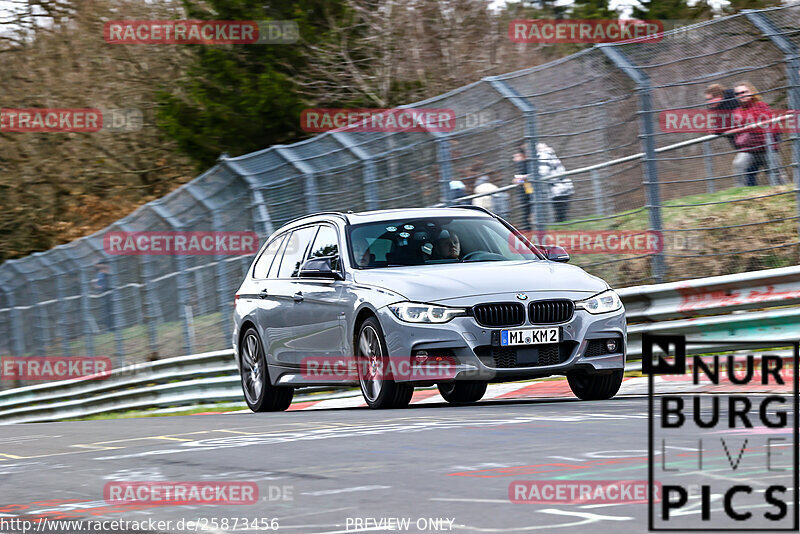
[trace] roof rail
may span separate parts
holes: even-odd
[[[327,215],[334,215],[342,218],[348,224],[350,223],[349,219],[346,214],[336,211],[324,211],[311,214],[300,216],[290,220],[284,223],[281,227],[282,228],[295,222],[305,219],[318,216]]]
[[[470,209],[484,212],[494,217],[496,215],[485,207],[469,204],[463,204],[461,205],[456,205],[446,206],[449,208],[453,208]]]

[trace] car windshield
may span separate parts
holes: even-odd
[[[494,218],[484,217],[432,217],[400,219],[352,225],[349,230],[349,244],[353,267],[359,269],[468,262],[511,261],[543,259],[540,255],[502,223]]]

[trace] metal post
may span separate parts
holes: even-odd
[[[797,113],[800,109],[800,54],[795,43],[785,35],[789,31],[795,31],[794,27],[782,32],[764,13],[753,10],[742,11],[749,21],[765,35],[780,50],[784,57],[788,85],[789,107]],[[798,218],[798,235],[800,235],[800,136],[795,132],[791,134],[793,170],[793,181],[795,192],[795,201]]]
[[[346,132],[335,132],[330,135],[358,159],[362,161],[363,183],[365,194],[366,206],[368,210],[375,210],[379,209],[379,202],[376,184],[376,176],[375,165],[371,155],[355,143]]]
[[[707,182],[707,193],[714,193],[715,189],[714,174],[711,144],[708,140],[703,142],[704,161],[705,165],[705,171]]]
[[[593,194],[595,206],[595,213],[600,216],[605,216],[606,214],[605,204],[606,196],[603,192],[601,177],[599,171],[595,169],[591,171],[591,177],[593,189]]]
[[[55,263],[48,259],[45,254],[36,254],[33,256],[38,259],[43,266],[51,271],[56,283],[56,293],[58,305],[58,314],[66,321],[70,314],[68,307],[68,303],[63,285],[63,279],[64,271],[58,267]],[[69,341],[69,333],[65,328],[66,324],[62,323],[57,326],[58,336],[61,341],[61,350],[63,356],[71,356],[71,351]]]
[[[658,163],[655,144],[655,130],[653,117],[652,94],[651,84],[648,76],[632,63],[621,51],[618,46],[605,44],[597,46],[616,67],[623,71],[636,85],[639,98],[640,129],[644,155],[644,165],[645,187],[650,226],[650,230],[659,232],[663,230],[660,208],[661,208],[658,172]],[[666,274],[666,266],[663,252],[659,252],[652,255],[652,271],[653,277],[657,283],[663,282]]]
[[[126,363],[124,348],[124,342],[122,333],[123,329],[123,312],[121,299],[122,299],[120,277],[118,266],[118,257],[109,258],[110,276],[109,288],[112,307],[112,331],[114,332],[115,344],[115,354],[117,358],[117,365],[121,367]]]
[[[189,309],[190,305],[188,275],[185,255],[180,254],[176,254],[175,259],[177,275],[178,311],[182,324],[184,343],[184,353],[188,355],[193,353],[192,330],[192,326],[190,322],[192,315]],[[150,204],[151,209],[175,231],[182,231],[181,225],[176,223],[171,214],[164,207],[157,203]]]
[[[768,181],[770,186],[780,185],[779,168],[779,158],[773,145],[774,141],[774,134],[767,132],[765,136],[766,142],[767,170]]]
[[[450,205],[454,199],[451,192],[450,183],[452,180],[452,168],[451,164],[452,160],[449,141],[446,136],[439,134],[434,134],[437,139],[436,143],[437,157],[437,161],[439,168],[439,176],[441,201],[446,205]]]
[[[155,275],[152,265],[152,258],[149,254],[142,257],[142,271],[144,278],[143,284],[144,298],[145,303],[144,308],[144,316],[148,332],[148,346],[151,355],[158,355],[158,325],[162,315],[156,294],[156,290],[152,281]]]
[[[216,283],[218,303],[217,309],[223,311],[221,321],[221,325],[223,337],[223,343],[226,345],[230,342],[232,334],[232,328],[229,319],[224,312],[229,304],[233,301],[233,295],[235,290],[228,287],[227,274],[225,270],[225,256],[218,254],[214,254],[215,265]],[[224,230],[220,217],[220,210],[211,205],[206,198],[202,197],[193,190],[191,184],[185,189],[195,200],[211,213],[212,227],[214,232],[220,233]]]
[[[534,192],[535,231],[544,231],[550,219],[550,202],[546,192],[547,186],[540,178],[537,144],[538,140],[536,118],[536,109],[533,103],[519,94],[515,89],[496,77],[488,77],[483,79],[493,88],[513,105],[522,112],[524,119],[524,136],[528,158],[527,163],[528,179],[532,183]],[[525,221],[526,228],[529,221]]]
[[[21,356],[25,354],[25,344],[24,337],[23,322],[20,309],[16,307],[16,302],[13,289],[2,287],[0,289],[6,293],[8,306],[12,324],[10,331],[12,346],[16,356]]]
[[[261,191],[259,182],[252,176],[248,174],[234,162],[229,160],[227,154],[223,153],[218,160],[220,165],[228,169],[229,171],[238,176],[245,182],[250,192],[251,198],[251,206],[253,217],[254,231],[259,234],[262,238],[266,238],[274,232],[273,224]]]
[[[79,260],[72,251],[72,247],[65,247],[63,250],[65,256],[73,263],[79,274],[81,302],[81,318],[83,325],[83,333],[86,356],[94,357],[95,353],[94,344],[94,331],[92,327],[93,321],[90,302],[91,294],[91,281],[87,275],[85,269]]]
[[[313,169],[304,161],[296,157],[290,148],[282,146],[275,146],[275,152],[292,165],[296,169],[305,176],[305,181],[304,188],[306,200],[306,209],[309,214],[314,213],[319,211],[317,196],[317,191],[316,178]]]

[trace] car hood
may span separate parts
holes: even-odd
[[[399,267],[359,270],[354,272],[355,283],[383,288],[400,294],[411,301],[438,302],[466,297],[503,293],[532,292],[555,292],[575,294],[562,296],[570,298],[588,297],[609,288],[603,280],[587,273],[578,267],[549,261],[534,260],[530,261],[484,262]]]

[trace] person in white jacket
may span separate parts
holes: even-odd
[[[541,181],[549,186],[549,197],[553,204],[555,218],[555,222],[563,222],[568,219],[569,201],[574,193],[574,186],[572,180],[566,176],[558,176],[566,171],[566,170],[554,151],[549,145],[541,142],[537,144],[537,149],[539,172],[539,177]]]

